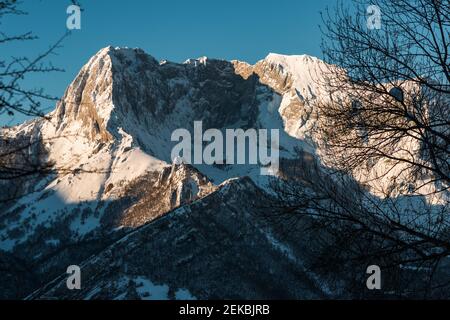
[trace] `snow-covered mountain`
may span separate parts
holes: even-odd
[[[1,131],[2,140],[29,145],[25,151],[38,163],[51,163],[54,170],[47,174],[3,183],[2,199],[14,199],[0,204],[0,266],[7,271],[0,285],[3,297],[56,298],[271,298],[317,298],[333,296],[325,281],[304,269],[304,264],[314,245],[301,235],[286,235],[282,226],[263,223],[256,217],[264,213],[264,204],[271,198],[267,177],[261,176],[258,165],[202,165],[172,164],[171,151],[175,144],[170,138],[174,129],[185,128],[192,132],[194,121],[202,121],[205,129],[249,128],[280,129],[280,158],[294,159],[300,150],[314,157],[320,154],[320,136],[316,132],[319,116],[313,101],[327,98],[322,73],[325,63],[314,57],[271,54],[254,65],[239,61],[227,61],[204,58],[190,59],[182,64],[165,61],[159,62],[139,49],[107,47],[99,51],[80,71],[48,119],[37,119],[19,126]],[[84,290],[71,292],[65,286],[65,269],[73,264],[82,266]]]
[[[183,64],[159,62],[139,49],[126,49],[109,47],[99,51],[81,70],[66,92],[55,110],[49,115],[51,120],[41,119],[4,131],[3,136],[38,142],[39,157],[54,164],[60,173],[45,178],[37,184],[34,180],[22,192],[27,195],[16,202],[7,212],[20,211],[20,216],[15,215],[16,224],[10,223],[2,232],[0,240],[3,249],[10,250],[24,241],[45,223],[52,225],[70,206],[99,213],[86,224],[71,221],[71,229],[82,237],[99,225],[105,210],[105,204],[101,210],[98,205],[122,198],[124,189],[133,181],[150,172],[161,172],[171,164],[171,151],[175,144],[171,139],[172,132],[180,127],[192,130],[193,122],[201,119],[205,130],[209,128],[281,128],[281,157],[293,156],[296,147],[313,151],[313,145],[308,143],[307,133],[314,124],[312,111],[299,107],[305,105],[305,99],[313,98],[315,88],[308,85],[312,80],[299,81],[299,89],[289,88],[285,94],[279,87],[292,75],[283,73],[283,63],[292,58],[291,65],[302,63],[307,70],[297,76],[305,75],[321,62],[311,57],[284,57],[271,55],[256,65],[262,75],[266,69],[273,68],[279,77],[268,75],[277,91],[259,81],[258,72],[241,77],[241,63],[208,59],[190,60]],[[222,166],[197,165],[198,169],[217,185],[231,178],[249,175],[259,179],[259,168],[250,165]],[[18,228],[25,234],[15,239],[6,235]],[[40,219],[28,219],[38,214]],[[283,130],[287,122],[289,130]],[[31,224],[26,228],[23,221]],[[296,113],[290,110],[301,109]]]

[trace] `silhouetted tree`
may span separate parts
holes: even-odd
[[[23,83],[30,75],[38,73],[63,72],[61,68],[54,67],[51,63],[46,60],[59,48],[64,37],[63,37],[45,51],[36,55],[28,55],[12,57],[9,58],[5,56],[0,57],[0,116],[4,117],[6,115],[11,117],[18,113],[29,116],[38,116],[42,117],[45,115],[42,109],[42,101],[56,101],[58,98],[46,93],[43,88],[29,88]],[[12,45],[16,42],[31,41],[38,39],[31,31],[26,33],[16,34],[8,34],[4,32],[0,32],[0,46]],[[27,14],[21,10],[17,1],[13,0],[2,0],[0,3],[0,21],[7,16],[13,15],[20,16]]]
[[[55,103],[59,98],[46,93],[44,88],[37,86],[30,86],[25,82],[31,75],[58,72],[63,72],[63,69],[53,66],[51,62],[51,56],[61,47],[63,40],[70,34],[67,32],[46,50],[40,53],[30,53],[14,57],[0,56],[0,116],[4,121],[8,118],[12,119],[18,115],[22,115],[41,118],[46,121],[50,119],[42,105],[46,103]],[[42,136],[37,132],[11,137],[6,130],[0,133],[0,182],[20,179],[28,176],[46,174],[58,172],[70,172],[69,168],[55,168],[53,163],[46,160],[46,151],[43,147]],[[0,26],[6,17],[13,16],[19,18],[28,14],[21,9],[23,3],[15,0],[0,0]],[[0,30],[0,48],[14,45],[19,42],[37,41],[37,36],[30,31],[25,33],[9,34]],[[80,6],[78,1],[72,0],[71,3]]]
[[[440,182],[441,191],[450,187],[450,5],[449,1],[427,0],[377,0],[368,2],[355,0],[357,6],[350,11],[341,4],[333,13],[324,15],[325,27],[324,55],[328,63],[342,67],[347,72],[328,72],[327,84],[334,99],[329,103],[321,104],[320,113],[327,138],[327,149],[335,166],[347,170],[358,168],[363,163],[385,160],[386,172],[398,167],[417,178],[429,175],[428,183]],[[366,10],[369,4],[378,6],[381,14],[381,29],[368,29]],[[340,98],[337,92],[345,92],[346,98]],[[424,185],[418,185],[419,190]]]
[[[56,102],[58,98],[49,94],[41,87],[28,85],[26,81],[31,75],[59,72],[63,72],[63,69],[53,66],[51,62],[51,57],[61,46],[63,41],[70,33],[66,33],[46,50],[40,53],[28,53],[21,56],[9,57],[5,55],[0,55],[0,116],[3,120],[12,119],[18,115],[22,115],[40,118],[44,121],[50,120],[42,104]],[[21,132],[20,136],[8,134],[8,127],[0,131],[0,185],[4,191],[0,197],[0,202],[10,201],[23,193],[24,182],[30,179],[26,177],[36,177],[56,173],[64,173],[71,172],[71,168],[56,168],[54,164],[47,159],[43,139],[39,132]],[[14,16],[18,19],[28,14],[21,9],[23,3],[15,0],[0,0],[0,26],[6,17]],[[37,36],[31,32],[10,34],[5,31],[0,31],[0,47],[12,46],[19,42],[37,41]],[[78,1],[72,1],[73,4],[79,5]]]
[[[285,165],[283,170],[288,171],[281,181],[273,181],[279,198],[269,212],[275,216],[294,216],[309,219],[308,228],[314,231],[320,254],[311,261],[311,268],[322,269],[324,275],[338,274],[345,277],[339,270],[360,270],[371,263],[380,265],[387,280],[383,292],[390,291],[393,296],[437,297],[448,296],[449,277],[450,235],[449,198],[450,173],[450,5],[448,1],[426,0],[382,0],[364,1],[354,0],[351,7],[340,1],[334,9],[329,9],[323,14],[324,54],[328,66],[321,70],[326,76],[322,85],[329,89],[329,96],[316,102],[319,113],[319,130],[325,140],[321,146],[323,164],[305,162],[302,154],[297,162]],[[381,13],[381,29],[368,27],[367,7],[375,4]],[[347,278],[360,295],[368,296],[363,277],[347,273]],[[400,185],[386,182],[386,178],[402,180]]]

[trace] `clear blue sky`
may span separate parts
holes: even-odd
[[[26,80],[27,86],[42,86],[51,94],[61,96],[79,70],[99,49],[109,45],[117,46],[140,47],[156,58],[180,62],[190,58],[204,56],[227,59],[238,59],[253,63],[263,58],[270,52],[289,54],[308,54],[321,57],[320,47],[321,37],[318,25],[321,23],[319,12],[336,3],[336,0],[279,0],[275,1],[251,0],[225,0],[221,1],[203,0],[184,1],[180,0],[81,0],[84,10],[82,14],[82,30],[76,30],[65,40],[64,45],[51,60],[53,64],[66,70],[64,73],[41,75]],[[5,18],[0,26],[1,31],[12,33],[32,31],[41,38],[29,43],[17,43],[1,48],[1,56],[7,56],[31,54],[44,50],[66,32],[67,6],[71,4],[69,0],[25,0],[22,7],[30,13],[26,16]],[[16,116],[13,120],[2,114],[0,121],[0,125],[21,122],[25,118]],[[53,103],[49,103],[48,110],[53,109]]]

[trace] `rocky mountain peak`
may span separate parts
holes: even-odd
[[[121,78],[123,73],[136,73],[140,70],[151,70],[158,66],[158,62],[153,58],[140,49],[123,48],[108,46],[98,51],[82,68],[66,91],[62,99],[54,112],[56,125],[58,131],[74,131],[92,139],[106,141],[111,140],[111,133],[108,129],[108,124],[115,108],[114,99],[116,81]]]

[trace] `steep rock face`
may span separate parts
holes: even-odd
[[[324,74],[328,67],[325,63],[318,59],[307,55],[295,56],[287,56],[271,53],[264,59],[259,61],[254,65],[250,65],[244,62],[237,61],[233,61],[237,72],[244,77],[248,77],[253,74],[257,75],[262,83],[268,86],[282,96],[279,112],[283,119],[285,131],[295,137],[303,140],[307,140],[310,144],[315,145],[318,139],[314,131],[318,118],[317,110],[313,107],[318,98],[322,100],[327,98],[326,85]]]
[[[196,60],[180,64],[168,62],[160,63],[139,49],[125,49],[108,47],[98,52],[82,69],[66,92],[64,97],[54,113],[56,133],[67,135],[73,133],[84,136],[89,139],[103,142],[122,139],[122,131],[133,137],[133,146],[138,146],[151,155],[165,161],[170,162],[170,139],[172,131],[178,128],[191,128],[195,120],[203,121],[204,129],[229,127],[238,124],[243,127],[254,127],[258,113],[258,95],[266,95],[268,99],[272,93],[260,84],[256,76],[245,79],[235,73],[233,65],[226,61],[206,59],[201,63]]]
[[[120,227],[136,228],[166,213],[173,209],[190,203],[206,196],[218,188],[210,182],[208,178],[203,175],[191,166],[183,164],[179,165],[175,164],[170,167],[166,167],[161,171],[157,173],[150,173],[142,176],[125,188],[118,200],[107,206],[105,216],[104,222],[114,223],[111,227]],[[123,208],[119,211],[117,208]]]
[[[108,53],[109,47],[98,52],[80,71],[76,78],[67,89],[61,101],[58,105],[54,113],[54,119],[57,133],[64,132],[66,128],[78,124],[80,125],[76,133],[86,136],[92,140],[100,140],[105,142],[111,139],[110,133],[106,130],[108,119],[113,108],[112,96],[113,86],[113,70],[112,61]]]

